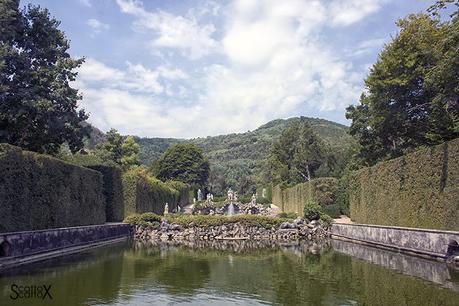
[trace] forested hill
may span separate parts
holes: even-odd
[[[159,158],[164,151],[172,144],[183,142],[196,144],[203,149],[206,156],[208,156],[212,165],[229,163],[235,165],[243,163],[250,168],[257,164],[266,157],[273,142],[290,123],[297,121],[304,120],[308,121],[318,135],[329,144],[333,151],[339,151],[348,149],[354,140],[347,133],[347,127],[340,124],[322,119],[302,117],[296,117],[288,119],[279,119],[271,121],[261,126],[255,130],[242,133],[235,133],[226,135],[214,136],[184,140],[171,138],[135,138],[140,146],[140,159],[143,164],[148,164],[153,160]]]

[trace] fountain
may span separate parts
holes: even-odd
[[[230,216],[234,215],[235,211],[233,203],[231,202],[228,207],[228,216]]]

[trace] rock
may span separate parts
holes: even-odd
[[[300,226],[304,224],[304,221],[299,217],[298,217],[293,221],[293,225],[294,224],[298,226]]]
[[[289,222],[283,222],[282,224],[281,222],[280,229],[289,229],[291,225],[290,224]]]
[[[175,223],[173,225],[172,223],[169,227],[169,230],[176,231],[178,231],[182,229],[180,225]]]
[[[320,223],[316,220],[312,220],[309,224],[313,226],[314,227],[320,225]]]

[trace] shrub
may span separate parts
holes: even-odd
[[[163,215],[165,203],[168,203],[169,211],[176,209],[179,202],[180,196],[179,192],[171,187],[167,184],[147,174],[145,170],[139,167],[133,167],[124,173],[122,178],[125,204],[124,203],[125,216],[135,213],[152,212]]]
[[[338,189],[337,193],[336,202],[339,208],[341,214],[348,215],[349,217],[349,192],[348,188],[349,184],[349,170],[345,169],[338,183]]]
[[[124,217],[124,204],[122,182],[121,174],[122,176],[121,168],[115,162],[102,160],[100,157],[92,154],[80,154],[61,154],[60,158],[72,164],[92,169],[100,172],[103,176],[103,192],[106,203],[106,221],[111,222],[115,222],[122,221]]]
[[[33,230],[61,227],[101,224],[105,223],[105,202],[103,194],[103,181],[101,173],[93,170],[73,165],[49,156],[21,150],[20,148],[5,144],[0,144],[0,232],[12,231]]]
[[[260,226],[266,228],[278,227],[281,223],[290,220],[285,218],[264,216],[250,215],[236,215],[232,216],[212,215],[214,216],[206,215],[184,215],[170,214],[164,217],[164,218],[170,222],[174,222],[180,225],[185,228],[189,227],[192,222],[197,226],[202,227],[207,227],[224,225],[239,222],[246,225],[251,226]]]
[[[319,220],[322,212],[322,208],[321,207],[317,202],[313,201],[309,201],[305,204],[304,209],[304,218],[308,220]]]
[[[378,163],[374,166],[351,172],[349,179],[350,218],[359,223],[451,230],[455,231],[459,230],[459,138],[440,145],[422,149],[398,158]]]
[[[296,213],[292,212],[282,212],[278,214],[278,217],[282,218],[293,219],[297,218],[299,216]]]
[[[140,215],[140,220],[148,222],[160,222],[162,217],[152,212],[147,212]]]
[[[257,203],[260,204],[265,205],[270,204],[270,201],[266,198],[261,197],[257,197]]]
[[[333,221],[332,217],[327,214],[323,213],[321,213],[320,216],[320,220],[324,222],[323,223],[327,226],[330,226],[333,222]]]
[[[341,212],[340,208],[338,204],[333,204],[331,205],[323,206],[322,209],[323,212],[334,218],[338,218],[341,214]]]

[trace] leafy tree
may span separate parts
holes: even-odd
[[[431,13],[433,16],[438,17],[440,14],[440,10],[448,8],[448,4],[453,4],[457,7],[456,8],[450,16],[450,17],[454,17],[458,15],[459,13],[459,0],[437,0],[434,4],[429,7],[427,11]]]
[[[272,175],[272,180],[276,183],[284,182],[288,184],[295,184],[307,181],[313,177],[316,170],[327,161],[326,146],[323,142],[313,131],[310,125],[305,121],[293,124],[282,133],[278,141],[273,144],[272,150],[269,159],[269,164]]]
[[[121,154],[120,163],[123,168],[126,169],[133,166],[140,165],[139,158],[139,156],[138,158],[140,148],[139,146],[135,141],[133,136],[128,136],[124,141],[121,146]]]
[[[70,87],[69,82],[74,81],[76,74],[75,70],[83,63],[83,59],[72,59],[68,53],[69,43],[64,34],[59,28],[60,22],[50,16],[49,11],[36,6],[30,5],[23,10],[19,10],[19,1],[7,0],[0,0],[0,142],[6,142],[34,151],[54,154],[58,152],[60,145],[66,142],[72,152],[76,152],[83,147],[83,137],[89,133],[88,128],[80,124],[89,117],[83,110],[77,110],[77,103],[81,98],[76,89]]]
[[[163,181],[170,180],[176,180],[194,186],[204,187],[207,182],[209,175],[209,162],[203,155],[202,150],[196,146],[191,144],[177,144],[168,148],[168,149],[158,161],[156,176]]]
[[[459,136],[458,116],[459,112],[457,68],[459,64],[457,52],[458,38],[458,18],[442,24],[438,19],[433,19],[426,14],[417,14],[398,21],[400,32],[392,41],[384,47],[365,82],[367,91],[361,97],[359,105],[347,107],[346,117],[353,120],[349,132],[359,139],[359,148],[356,157],[362,165],[371,165],[378,161],[397,157],[419,146],[436,144]]]
[[[123,137],[119,134],[117,130],[112,128],[107,132],[105,137],[105,141],[101,143],[96,146],[95,154],[105,161],[112,161],[118,163],[116,164],[121,164],[122,151]]]

